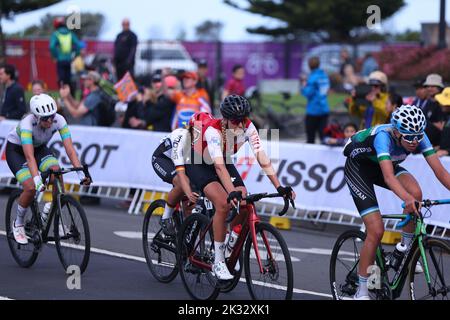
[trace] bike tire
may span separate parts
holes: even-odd
[[[256,224],[256,236],[260,235],[261,239],[257,238],[258,247],[264,247],[265,251],[260,249],[259,252],[263,266],[268,272],[261,274],[258,262],[251,264],[251,252],[253,245],[252,236],[248,237],[245,245],[244,258],[245,276],[248,289],[253,300],[291,300],[293,293],[293,269],[290,254],[286,243],[280,232],[276,228],[266,222],[261,222]],[[284,283],[274,283],[280,276],[280,265],[284,265],[286,274]],[[261,254],[264,252],[268,253],[269,248],[275,259],[269,259],[268,255],[264,260]],[[270,288],[274,286],[280,287],[284,290],[272,289]],[[255,266],[255,277],[252,273],[252,266]],[[281,253],[276,255],[275,249],[280,249]],[[272,240],[268,239],[267,234],[273,235]],[[279,295],[269,296],[271,293],[276,294],[280,293]],[[262,292],[267,286],[269,289]],[[264,288],[258,291],[258,287]],[[279,261],[284,262],[279,264]],[[274,244],[276,241],[278,244]],[[285,291],[285,293],[280,292]]]
[[[16,242],[13,234],[12,225],[14,221],[13,215],[15,214],[16,208],[13,208],[14,203],[18,200],[22,192],[21,190],[14,190],[8,199],[5,215],[5,222],[7,238],[8,245],[10,249],[12,255],[14,259],[19,266],[23,268],[30,268],[36,261],[39,254],[39,251],[34,244],[30,242],[26,245],[21,245]],[[33,211],[35,206],[31,206]],[[26,235],[31,236],[31,233]]]
[[[339,236],[335,243],[331,254],[329,271],[331,292],[334,300],[342,300],[346,295],[349,299],[356,293],[359,280],[358,275],[358,271],[360,252],[360,247],[358,251],[357,241],[362,246],[366,237],[366,234],[358,230],[348,230]],[[337,283],[337,277],[336,270],[339,254],[345,242],[352,238],[354,243],[350,242],[350,249],[353,244],[354,252],[353,261],[345,265],[344,260],[339,259],[340,263],[345,267],[346,271],[343,271],[345,282],[341,283]],[[343,249],[340,255],[345,257],[342,259],[349,259],[347,252],[350,252]],[[340,273],[338,278],[341,278]],[[343,293],[343,296],[339,293]]]
[[[86,270],[90,257],[90,248],[91,248],[89,227],[86,215],[84,210],[80,203],[70,195],[61,195],[57,203],[56,213],[54,219],[54,234],[56,247],[59,259],[63,267],[67,271],[70,266],[78,266],[82,275]],[[61,223],[61,233],[59,227]]]
[[[157,210],[165,211],[164,210],[167,201],[161,200],[156,200],[149,206],[144,217],[143,230],[143,235],[142,240],[145,259],[150,272],[157,281],[164,283],[169,283],[175,279],[178,273],[178,265],[176,261],[177,257],[176,246],[176,238],[169,238],[164,235],[159,224],[159,217],[155,214]],[[162,248],[159,243],[172,247],[174,251],[172,251]],[[173,260],[168,258],[173,255]]]
[[[177,258],[179,271],[184,286],[190,297],[195,300],[215,300],[220,292],[220,289],[217,284],[217,280],[211,271],[199,268],[189,263],[188,257],[192,252],[194,246],[201,233],[207,234],[200,245],[196,255],[204,262],[212,265],[214,261],[214,240],[212,228],[206,230],[210,223],[210,219],[202,214],[192,214],[184,222],[179,233],[178,242]]]
[[[436,292],[441,292],[441,296],[438,295],[434,296],[430,294],[425,277],[425,272],[417,273],[416,275],[416,266],[421,256],[419,246],[415,251],[412,258],[409,271],[410,287],[410,296],[411,300],[425,300],[429,299],[438,300],[450,300],[450,245],[443,240],[431,238],[428,238],[424,240],[424,245],[428,267],[430,272],[431,284]],[[445,255],[441,256],[437,259],[436,254],[440,251]],[[418,292],[424,292],[429,294],[423,295]],[[421,267],[425,269],[422,261]],[[439,269],[440,276],[436,273]],[[448,266],[444,267],[444,262]]]

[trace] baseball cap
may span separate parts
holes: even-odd
[[[95,71],[90,71],[86,73],[85,73],[82,75],[81,76],[82,79],[90,79],[94,81],[95,83],[99,83],[101,79],[101,77],[99,73]]]
[[[207,60],[205,59],[199,59],[197,63],[198,66],[201,67],[207,67],[208,65]]]
[[[198,76],[196,72],[185,72],[182,77],[184,80],[184,78],[188,78],[196,80],[198,80]]]
[[[162,80],[162,78],[161,73],[155,73],[152,77],[152,82],[161,82]]]

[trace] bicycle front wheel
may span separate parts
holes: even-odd
[[[256,226],[256,239],[258,251],[254,247],[252,248],[253,240],[251,236],[248,237],[245,247],[244,255],[245,275],[248,288],[252,299],[257,300],[288,300],[292,299],[293,291],[293,269],[290,254],[287,245],[280,232],[274,227],[267,223],[260,222]],[[262,266],[258,263],[258,255]]]
[[[18,244],[15,240],[13,233],[13,224],[16,218],[17,213],[18,201],[22,191],[16,190],[10,196],[6,207],[5,220],[5,224],[8,244],[13,257],[19,266],[25,268],[30,268],[35,262],[38,256],[39,250],[42,244],[42,240],[40,236],[40,232],[33,221],[33,217],[27,220],[25,226],[26,234],[29,239],[29,241],[27,245]]]
[[[86,215],[83,208],[77,200],[68,195],[63,195],[60,199],[54,221],[54,233],[57,252],[61,263],[65,270],[67,271],[69,267],[74,266],[79,267],[81,273],[84,273],[88,265],[90,254],[90,233]]]
[[[180,275],[184,286],[191,297],[196,300],[209,300],[216,299],[221,289],[217,285],[217,281],[211,270],[199,266],[193,263],[192,260],[208,265],[212,266],[214,262],[214,239],[212,227],[209,228],[210,224],[210,219],[203,215],[199,214],[192,214],[184,222],[179,233],[178,244],[178,262]]]
[[[163,283],[168,283],[174,280],[178,273],[178,269],[176,261],[176,238],[167,236],[163,232],[159,223],[162,214],[163,214],[166,203],[164,200],[157,200],[152,202],[146,212],[143,225],[143,249],[148,268],[153,276],[159,281]]]
[[[355,294],[358,288],[359,281],[358,272],[360,257],[360,253],[363,246],[366,235],[362,232],[357,230],[350,230],[343,233],[337,240],[332,251],[330,262],[330,282],[332,295],[335,300],[342,300],[348,298],[352,298]]]
[[[420,249],[417,248],[413,256],[409,271],[410,287],[410,296],[412,300],[450,300],[450,248],[449,244],[441,240],[428,238],[424,242],[425,253],[430,277],[430,287],[428,284],[426,277],[426,272]]]

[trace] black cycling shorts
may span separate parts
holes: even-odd
[[[206,186],[213,182],[221,182],[217,174],[214,165],[202,164],[186,164],[186,173],[190,180],[193,185],[199,190],[203,192]],[[233,164],[226,164],[226,167],[231,177],[233,185],[236,187],[246,187],[239,173],[236,168]]]
[[[18,182],[22,184],[24,182],[32,178],[31,174],[29,170],[22,146],[18,145],[8,142],[6,148],[6,157],[7,163],[10,169],[15,176]],[[46,172],[49,168],[59,166],[58,160],[55,157],[52,152],[46,145],[34,149],[34,156],[40,172]]]
[[[174,164],[172,160],[163,153],[167,150],[163,142],[155,151],[152,157],[152,165],[154,170],[159,177],[165,182],[169,184],[173,184],[173,180],[176,175],[176,169]]]
[[[390,190],[390,188],[386,185],[381,168],[377,163],[357,161],[348,157],[345,166],[345,178],[356,206],[362,218],[363,217],[375,212],[379,211],[379,207],[374,188],[374,185]],[[408,171],[399,165],[394,165],[394,175],[397,177],[403,174],[409,174]]]

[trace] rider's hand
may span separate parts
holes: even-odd
[[[291,186],[285,187],[281,186],[277,188],[278,193],[284,197],[288,196],[287,197],[293,200],[295,200],[296,196],[295,192],[293,190]]]
[[[92,183],[91,179],[85,176],[84,172],[80,171],[78,171],[77,174],[80,180],[80,185],[88,186]]]
[[[35,190],[38,192],[43,192],[45,190],[45,186],[40,175],[36,176],[33,179],[35,186]]]
[[[195,204],[197,203],[199,196],[200,195],[194,192],[189,193],[191,194],[187,194],[188,200],[189,198],[190,203]]]
[[[405,201],[405,212],[410,214],[415,213],[413,214],[419,215],[420,205],[414,197],[410,196]],[[418,203],[419,209],[416,207],[416,203]]]
[[[228,195],[227,202],[227,203],[231,203],[233,205],[236,209],[239,203],[242,199],[242,191],[233,191]]]

